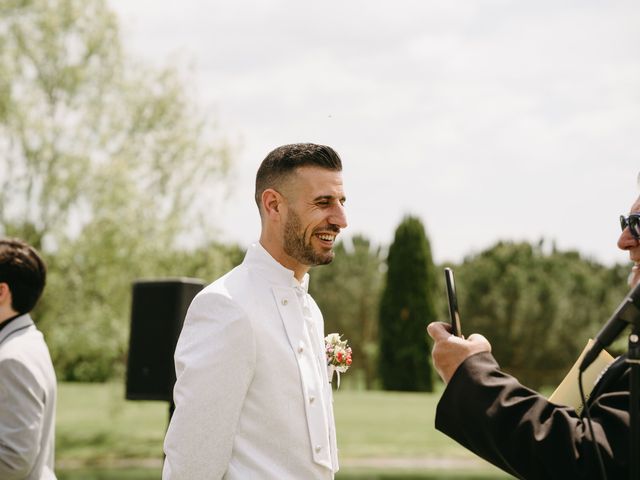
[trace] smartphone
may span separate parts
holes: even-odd
[[[451,332],[453,335],[462,336],[460,319],[453,271],[449,268],[445,268],[444,270],[447,293],[451,327]]]

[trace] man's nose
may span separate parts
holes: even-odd
[[[617,243],[618,248],[622,250],[629,250],[639,245],[638,241],[632,235],[628,226],[621,232],[621,233]]]
[[[328,221],[332,224],[337,226],[343,229],[347,227],[347,222],[346,213],[345,209],[343,205],[337,205],[333,210],[331,215]]]

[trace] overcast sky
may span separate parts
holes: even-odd
[[[343,159],[349,226],[344,234],[362,233],[377,243],[389,244],[404,214],[418,215],[426,226],[436,262],[461,261],[465,255],[481,251],[500,239],[536,241],[543,237],[563,249],[575,249],[603,263],[626,262],[629,257],[616,249],[619,213],[626,213],[638,193],[636,179],[640,166],[640,4],[637,0],[607,2],[586,0],[564,1],[449,0],[433,1],[326,0],[321,2],[273,0],[109,0],[120,16],[126,47],[139,58],[153,63],[186,65],[191,68],[193,93],[217,120],[224,135],[236,145],[232,196],[217,212],[222,238],[247,245],[259,235],[259,220],[252,196],[255,171],[266,154],[280,144],[299,142],[323,143],[334,147]]]

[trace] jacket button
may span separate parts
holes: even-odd
[[[288,300],[286,299],[282,299],[281,304],[282,302],[283,307],[284,306],[288,305]]]
[[[322,446],[318,445],[316,445],[315,448],[315,452],[318,453],[322,450]]]
[[[312,404],[315,402],[315,398],[314,396],[310,396],[309,399],[309,403]]]
[[[298,353],[302,353],[304,350],[304,343],[301,341],[299,344],[298,349]]]

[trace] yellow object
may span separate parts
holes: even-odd
[[[589,339],[584,349],[568,373],[549,398],[549,401],[559,405],[565,405],[573,407],[579,415],[583,408],[578,384],[579,366],[584,356],[593,344],[593,340]],[[587,368],[583,374],[583,386],[586,400],[588,400],[592,390],[601,373],[614,359],[607,351],[603,350],[591,365]]]

